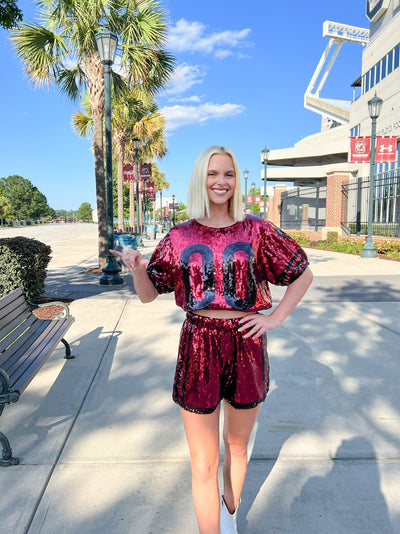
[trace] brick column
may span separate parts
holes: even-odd
[[[270,198],[269,202],[268,219],[273,223],[278,226],[280,226],[281,220],[281,196],[283,192],[287,190],[287,186],[282,184],[274,186],[274,194],[272,198]]]
[[[347,182],[348,182],[350,173],[342,171],[333,171],[327,174],[326,210],[326,217],[325,228],[322,229],[322,239],[325,239],[328,231],[337,231],[340,236],[343,233],[341,224],[342,220],[342,211],[346,200],[342,194],[342,185]]]

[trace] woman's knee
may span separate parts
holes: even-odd
[[[193,478],[200,482],[205,483],[211,480],[215,480],[218,474],[219,458],[203,457],[196,457],[191,459],[192,468],[192,472]]]

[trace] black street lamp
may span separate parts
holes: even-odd
[[[261,153],[261,163],[264,164],[264,175],[263,179],[264,183],[264,218],[266,221],[267,217],[267,209],[266,211],[267,203],[266,199],[267,195],[267,166],[270,150],[265,146]]]
[[[115,256],[110,253],[110,249],[114,249],[113,208],[113,184],[112,161],[112,143],[111,120],[111,65],[114,63],[118,41],[117,35],[105,28],[95,35],[100,59],[104,67],[104,88],[105,110],[105,130],[106,152],[106,186],[107,208],[107,227],[108,249],[106,264],[102,269],[103,273],[99,280],[100,285],[119,285],[124,283],[123,279],[120,275],[121,269],[116,260]]]
[[[140,148],[140,141],[136,136],[133,140],[133,146],[135,161],[135,168],[136,190],[136,233],[138,236],[141,235],[140,220],[140,216],[139,212],[140,208],[140,202],[139,179],[139,170],[138,155]]]
[[[245,181],[245,214],[247,214],[247,181],[249,174],[249,172],[246,168],[243,172]]]
[[[176,223],[175,216],[175,195],[172,195],[173,207],[173,225],[174,227]]]
[[[370,182],[369,187],[368,224],[368,231],[366,241],[360,256],[363,258],[376,258],[377,254],[375,248],[372,238],[373,201],[375,185],[375,165],[376,143],[376,121],[380,114],[383,103],[383,100],[376,96],[376,94],[368,103],[369,115],[372,121],[371,132],[370,168],[369,178]]]
[[[253,191],[253,198],[252,213],[254,217],[255,211],[255,184],[253,181],[252,185]]]

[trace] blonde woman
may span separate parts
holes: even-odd
[[[306,255],[296,242],[272,224],[253,216],[244,216],[238,164],[232,152],[226,147],[213,145],[201,152],[195,163],[188,191],[188,214],[192,219],[173,228],[156,247],[148,265],[137,250],[117,254],[132,271],[136,290],[141,302],[151,302],[161,293],[175,291],[176,304],[188,312],[182,328],[173,391],[173,400],[180,406],[191,459],[193,500],[200,534],[237,534],[236,515],[246,474],[248,442],[262,403],[265,399],[269,388],[269,372],[266,332],[279,326],[303,297],[312,280]],[[225,450],[223,464],[223,492],[220,498],[218,484],[220,407],[224,406],[223,438]],[[268,283],[288,286],[285,295],[272,313],[259,313],[273,307]]]

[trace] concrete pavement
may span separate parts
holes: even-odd
[[[70,309],[77,320],[67,335],[76,359],[64,361],[62,347],[58,348],[15,406],[6,407],[0,421],[1,428],[10,439],[14,455],[21,457],[21,465],[0,469],[0,512],[2,532],[38,534],[90,534],[108,532],[119,534],[195,534],[197,530],[190,492],[190,465],[179,410],[170,398],[180,327],[184,314],[167,295],[146,306],[138,302],[128,273],[126,286],[111,288],[99,286],[98,275],[88,274],[87,269],[96,265],[96,227],[71,225],[71,229],[45,230],[40,239],[52,246],[53,254],[46,283],[46,295],[74,299]],[[400,370],[399,363],[400,315],[400,262],[361,259],[356,256],[307,249],[315,279],[309,293],[284,324],[269,335],[272,384],[251,440],[249,468],[238,516],[239,534],[386,534],[400,532]],[[144,254],[150,255],[156,242],[145,240]],[[282,296],[282,288],[272,288],[276,302]]]

